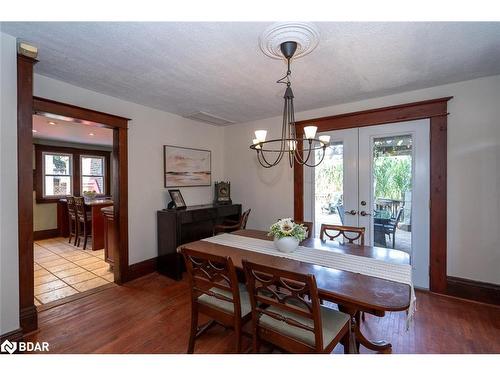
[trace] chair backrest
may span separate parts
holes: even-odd
[[[394,224],[394,226],[395,228],[400,221],[401,219],[401,217],[404,211],[404,207],[400,207],[398,210]]]
[[[306,239],[308,239],[312,237],[313,227],[313,223],[311,222],[299,221],[295,220],[293,221],[297,224],[301,224],[304,225],[307,229],[307,234]]]
[[[72,196],[68,196],[67,199],[67,205],[69,217],[74,219],[76,217],[76,213],[75,198]]]
[[[273,319],[283,322],[289,325],[312,333],[315,338],[315,349],[323,349],[322,325],[317,285],[314,275],[308,275],[262,265],[243,260],[243,266],[245,271],[247,286],[251,302],[253,323],[255,328],[259,329],[261,316],[266,315]],[[294,314],[311,322],[307,325],[291,317],[279,314],[279,310]],[[281,333],[274,332],[285,339],[295,340]],[[273,312],[268,309],[274,307]],[[305,345],[310,347],[310,345],[303,343]]]
[[[333,240],[341,236],[351,244],[355,241],[359,239],[361,246],[364,246],[364,241],[365,227],[360,227],[344,226],[325,224],[321,225],[320,237],[321,241],[325,241],[325,237],[328,237],[328,239]],[[331,231],[335,232],[332,234],[329,232]]]
[[[185,262],[188,278],[191,288],[191,294],[193,302],[196,302],[199,296],[205,294],[220,300],[234,304],[234,312],[236,316],[241,316],[241,306],[239,292],[239,286],[236,271],[231,258],[208,254],[184,248],[180,248]],[[233,297],[229,297],[220,293],[215,292],[213,288],[230,292]]]
[[[83,197],[74,197],[75,208],[76,210],[76,214],[79,220],[86,221],[85,203]]]
[[[246,227],[249,215],[251,211],[251,209],[247,209],[241,216],[240,221],[240,229],[246,229]]]
[[[339,215],[342,225],[344,224],[345,216],[345,210],[343,205],[338,205],[337,207],[337,211]]]

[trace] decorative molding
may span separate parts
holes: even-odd
[[[58,228],[53,228],[55,229],[51,229],[36,231],[34,231],[33,235],[33,239],[34,241],[47,239],[51,238],[58,237],[60,232]]]
[[[310,53],[315,49],[319,42],[319,31],[317,27],[311,23],[299,22],[288,22],[286,23],[276,23],[267,28],[261,35],[259,39],[260,48],[265,55],[274,59],[284,59],[282,52],[281,54],[280,45],[284,42],[289,41],[293,41],[297,43],[297,50],[294,55],[294,59],[302,57]]]
[[[451,296],[462,298],[495,305],[500,305],[500,285],[466,279],[449,276],[447,278],[447,294]]]

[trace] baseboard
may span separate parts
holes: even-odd
[[[130,281],[156,271],[157,269],[157,259],[156,257],[130,265],[129,265],[126,277],[126,281]]]
[[[23,340],[23,332],[22,328],[18,328],[18,329],[8,332],[4,334],[0,335],[0,343],[2,343],[7,340],[11,342],[19,342]]]
[[[33,239],[34,241],[47,239],[57,237],[59,236],[59,229],[57,228],[53,229],[51,229],[38,231],[34,231],[33,235]]]
[[[493,284],[449,276],[447,278],[447,294],[453,296],[485,303],[497,305],[500,305],[500,285]]]
[[[36,331],[38,328],[37,310],[34,304],[27,307],[20,309],[20,323],[23,333],[23,334],[27,334],[31,332]]]

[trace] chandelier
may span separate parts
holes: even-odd
[[[315,139],[317,127],[313,125],[304,127],[304,137],[297,138],[294,110],[293,95],[290,78],[291,74],[290,61],[297,49],[297,43],[293,41],[287,41],[280,44],[280,51],[287,61],[287,71],[285,76],[277,81],[277,83],[286,85],[284,96],[284,104],[281,134],[281,138],[277,139],[266,140],[267,134],[267,130],[259,130],[255,131],[255,138],[249,149],[256,150],[258,162],[265,168],[270,168],[279,164],[286,154],[291,168],[295,162],[309,167],[316,167],[323,161],[326,149],[330,141],[330,136],[326,135],[322,135]],[[314,155],[318,149],[322,151],[319,157],[319,161],[315,161]]]

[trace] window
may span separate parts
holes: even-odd
[[[81,181],[81,192],[94,192],[100,195],[102,194],[106,194],[104,181],[105,179],[105,158],[101,156],[80,155],[80,159]]]
[[[66,196],[72,194],[72,190],[73,159],[71,154],[47,152],[43,152],[42,155],[43,164],[42,168],[43,172],[43,197],[55,197]]]

